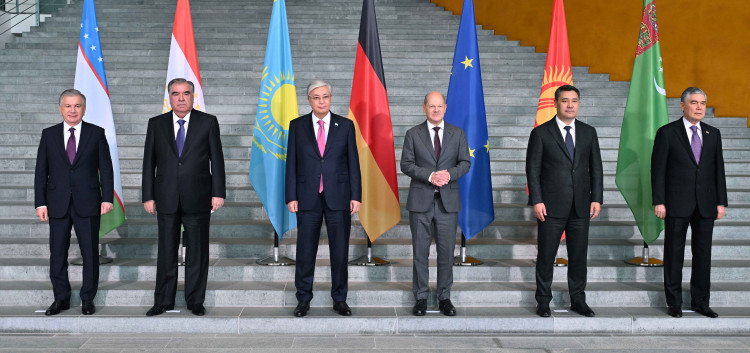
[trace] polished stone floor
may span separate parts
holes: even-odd
[[[419,353],[456,352],[478,353],[483,352],[619,352],[672,352],[676,353],[695,352],[750,352],[750,336],[661,336],[579,335],[419,335],[259,335],[246,336],[228,335],[97,334],[0,334],[0,352],[99,352],[116,353],[209,352],[332,353],[355,352],[415,352]]]

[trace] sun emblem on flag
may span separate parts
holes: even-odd
[[[265,66],[261,77],[262,83],[256,117],[256,124],[253,139],[254,146],[261,149],[265,153],[269,153],[279,159],[286,160],[288,131],[290,121],[298,116],[297,100],[293,74],[288,72],[281,72],[270,74]]]

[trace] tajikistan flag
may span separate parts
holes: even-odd
[[[171,42],[168,70],[165,87],[165,91],[163,107],[163,112],[167,112],[172,109],[169,102],[169,93],[167,89],[167,85],[173,78],[184,78],[194,83],[195,88],[194,97],[194,108],[205,112],[204,100],[198,63],[189,0],[178,0],[176,10]]]
[[[114,175],[114,210],[101,217],[99,236],[103,236],[116,228],[124,222],[125,216],[122,198],[122,191],[116,134],[108,89],[96,15],[94,0],[84,0],[76,68],[74,88],[82,92],[86,97],[86,112],[84,119],[88,122],[104,128],[110,151]]]

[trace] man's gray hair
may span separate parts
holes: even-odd
[[[191,93],[195,93],[194,83],[184,78],[175,78],[170,81],[167,86],[167,92],[171,92],[171,88],[173,84],[179,84],[188,83],[191,88]]]
[[[437,91],[431,91],[426,94],[424,98],[423,105],[427,105],[427,103],[429,95]],[[440,93],[440,94],[443,99],[444,104],[446,102],[446,98],[445,97],[442,93],[438,92],[436,93]]]
[[[324,86],[327,87],[331,95],[332,95],[332,85],[326,81],[318,79],[317,79],[315,80],[314,80],[308,85],[307,90],[307,96],[309,97],[312,91],[316,89]]]
[[[65,97],[80,96],[82,99],[84,108],[86,105],[86,97],[79,90],[73,89],[67,89],[62,92],[59,98],[59,106],[62,106],[62,101],[64,96]]]
[[[695,87],[688,87],[688,88],[684,90],[681,96],[681,102],[685,103],[689,103],[687,101],[689,96],[693,94],[702,94],[707,101],[707,96],[705,92],[699,88]]]

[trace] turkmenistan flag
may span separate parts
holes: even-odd
[[[651,0],[644,0],[644,4],[631,81],[621,131],[616,178],[616,184],[632,212],[644,240],[648,244],[657,239],[664,226],[663,221],[655,216],[652,201],[651,178],[651,158],[654,139],[658,128],[669,122],[659,40],[655,1]]]
[[[74,88],[82,92],[86,97],[87,110],[84,118],[87,122],[103,127],[109,145],[114,175],[114,207],[112,211],[101,217],[99,236],[103,236],[115,229],[125,221],[125,215],[122,200],[122,188],[115,128],[108,89],[103,56],[101,48],[99,33],[100,29],[97,22],[94,0],[85,0],[83,8],[75,77]]]

